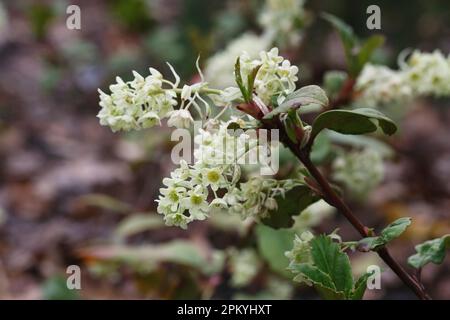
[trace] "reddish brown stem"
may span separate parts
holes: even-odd
[[[320,187],[325,200],[338,209],[361,235],[363,237],[373,236],[373,234],[353,213],[349,207],[336,193],[322,174],[312,162],[309,156],[309,152],[300,150],[299,148],[286,137],[282,135],[283,142],[284,142],[303,164]],[[386,247],[383,247],[377,251],[378,254],[383,260],[411,290],[415,293],[417,297],[423,300],[431,300],[430,296],[425,291],[422,285],[416,279],[406,272],[404,268],[393,259]]]

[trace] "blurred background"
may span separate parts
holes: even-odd
[[[228,43],[248,32],[261,35],[263,28],[259,19],[267,1],[206,0],[10,1],[1,0],[0,5],[0,299],[135,299],[220,298],[317,299],[313,291],[292,283],[283,252],[291,248],[294,233],[253,226],[225,213],[190,225],[187,231],[165,226],[161,217],[155,211],[161,180],[172,171],[170,130],[165,127],[114,135],[109,128],[100,126],[96,117],[99,110],[97,88],[107,89],[117,75],[129,81],[132,69],[146,75],[151,65],[170,77],[165,61],[169,61],[186,82],[194,81],[198,77],[195,65],[196,56],[201,55],[201,66],[205,67],[209,58],[226,47]],[[397,155],[386,163],[383,182],[364,201],[350,200],[351,205],[366,224],[379,227],[401,216],[413,216],[414,223],[403,236],[392,244],[393,255],[403,262],[413,253],[415,244],[450,232],[450,100],[420,99],[401,120],[399,133],[390,142]],[[298,37],[280,52],[300,67],[299,84],[320,84],[326,69],[345,70],[344,54],[336,33],[318,16],[321,11],[333,13],[351,25],[362,38],[375,32],[366,28],[366,6],[376,4],[381,7],[382,29],[377,32],[386,36],[386,43],[376,56],[377,61],[396,69],[398,55],[404,48],[418,48],[425,51],[439,49],[447,55],[450,50],[450,3],[444,0],[410,1],[307,1],[301,9],[299,23],[295,26]],[[427,266],[422,276],[433,298],[450,299],[450,262],[448,258],[443,266]],[[387,268],[382,277],[382,289],[367,291],[367,299],[415,298]],[[337,215],[331,213],[319,221],[309,221],[307,225],[318,232],[332,232],[338,225],[345,240],[357,239],[357,233]],[[82,290],[68,290],[66,286],[66,267],[80,265]],[[81,9],[81,30],[69,30],[66,26],[68,4],[77,4]],[[375,254],[351,254],[353,268],[362,273],[369,264],[380,264]]]

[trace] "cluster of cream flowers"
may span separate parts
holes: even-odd
[[[387,67],[368,64],[363,69],[356,82],[356,89],[361,92],[356,102],[356,104],[375,108],[385,106],[391,104],[407,103],[410,99],[422,96],[446,96],[450,95],[450,56],[446,57],[439,51],[437,50],[432,53],[425,53],[418,51],[414,51],[406,62],[402,62],[402,66],[400,70],[393,70]]]
[[[133,71],[134,79],[128,82],[124,82],[120,77],[116,77],[116,84],[109,86],[111,92],[110,96],[99,89],[101,110],[98,115],[101,125],[109,126],[114,131],[148,128],[160,123],[161,118],[165,117],[169,112],[173,111],[173,107],[177,104],[175,88],[178,85],[165,80],[160,72],[150,67],[150,75],[145,78],[135,71]],[[163,83],[169,83],[171,88],[167,89],[163,89]]]
[[[357,80],[356,88],[361,91],[361,95],[358,99],[357,103],[362,104],[367,107],[374,108],[394,103],[395,104],[406,101],[412,97],[412,88],[406,83],[406,79],[402,73],[391,69],[385,66],[377,65],[367,64],[362,71]]]
[[[250,58],[257,58],[259,53],[260,52],[269,48],[271,42],[269,38],[262,36],[258,36],[252,33],[244,33],[243,35],[229,43],[229,45],[225,48],[209,58],[206,63],[205,72],[205,77],[210,84],[219,88],[226,88],[235,85],[235,79],[233,74],[234,66],[236,58],[245,51]]]
[[[382,156],[377,152],[368,148],[366,148],[360,151],[353,151],[342,155],[335,159],[333,163],[333,179],[343,185],[350,193],[354,197],[360,199],[364,199],[382,180],[384,176],[384,169]]]
[[[450,95],[450,54],[446,57],[439,51],[437,50],[431,53],[422,53],[418,51],[415,51],[408,60],[407,65],[404,71],[406,80],[409,84],[416,95],[425,96],[446,96]]]
[[[276,198],[283,195],[295,186],[295,180],[277,180],[259,177],[253,177],[246,182],[240,183],[239,187],[234,187],[226,196],[227,201],[230,205],[229,209],[230,213],[237,214],[241,216],[243,220],[250,217],[257,219],[266,218],[271,211],[277,210],[278,206]]]
[[[281,56],[279,54],[278,48],[272,48],[269,52],[264,51],[260,52],[259,59],[252,59],[245,51],[240,57],[241,72],[243,79],[246,79],[255,67],[260,66],[259,70],[256,77],[254,90],[259,98],[266,104],[270,104],[272,96],[281,94],[286,95],[295,91],[296,86],[295,83],[298,79],[297,75],[299,70],[297,66],[292,66],[289,60],[285,59]]]
[[[223,92],[219,90],[210,89],[205,81],[199,67],[198,69],[202,79],[201,82],[179,88],[180,78],[173,68],[169,66],[175,78],[174,83],[168,80],[156,69],[150,68],[150,76],[144,77],[133,70],[133,80],[126,82],[119,77],[116,78],[116,83],[109,86],[111,93],[107,94],[99,89],[100,104],[101,108],[97,116],[100,120],[101,125],[109,126],[114,132],[119,131],[138,130],[160,125],[163,118],[168,118],[167,125],[182,128],[189,128],[194,121],[189,109],[192,105],[202,118],[210,114],[210,106],[201,95],[220,96]],[[181,102],[178,111],[173,108],[178,105],[178,94]]]
[[[255,157],[255,151],[261,166],[267,153],[265,146],[258,146],[256,131],[243,131],[233,135],[228,128],[232,124],[244,129],[253,123],[242,114],[238,117],[232,117],[228,122],[218,119],[231,104],[242,99],[242,94],[238,88],[230,87],[223,90],[210,89],[196,62],[202,81],[193,85],[180,87],[180,79],[171,66],[171,70],[175,77],[175,82],[168,81],[156,70],[150,67],[150,75],[144,78],[135,71],[133,81],[125,82],[117,77],[117,83],[110,86],[111,95],[100,91],[100,103],[101,109],[98,115],[101,124],[110,126],[113,131],[147,128],[159,124],[163,118],[168,118],[167,125],[187,129],[194,122],[189,107],[194,106],[201,118],[207,121],[193,139],[198,147],[194,150],[194,163],[190,165],[182,161],[169,177],[163,180],[164,187],[160,189],[157,212],[162,214],[167,225],[173,225],[185,228],[192,221],[205,219],[213,209],[222,208],[238,214],[244,218],[251,217],[258,219],[266,217],[270,212],[277,209],[276,197],[283,196],[285,192],[294,187],[296,182],[292,180],[281,181],[263,178],[252,178],[246,182],[240,182],[242,157]],[[279,55],[276,47],[267,52],[261,51],[258,59],[253,59],[245,52],[240,55],[241,75],[245,80],[255,67],[259,67],[254,84],[254,91],[260,102],[269,104],[274,94],[283,97],[295,90],[298,68]],[[202,98],[202,94],[208,95],[213,103],[223,107],[222,111],[213,118],[209,118],[211,105]],[[179,109],[174,109],[179,103]]]
[[[204,220],[210,211],[217,208],[228,208],[228,202],[217,194],[219,189],[223,192],[234,188],[241,175],[240,167],[237,163],[239,158],[255,146],[256,141],[245,134],[235,136],[229,133],[228,128],[230,123],[237,120],[233,119],[226,122],[219,122],[208,125],[208,130],[200,129],[194,140],[198,146],[194,151],[195,164],[189,165],[184,161],[180,161],[180,167],[171,172],[171,177],[163,180],[164,187],[160,189],[161,196],[159,198],[157,212],[163,214],[166,225],[173,225],[186,228],[187,224],[195,220]]]
[[[204,220],[210,212],[219,209],[225,209],[232,213],[239,215],[244,219],[250,217],[257,219],[266,217],[270,210],[277,210],[277,202],[275,198],[281,196],[296,185],[294,180],[277,180],[258,177],[252,178],[246,182],[239,183],[241,176],[240,158],[247,156],[250,151],[259,152],[255,136],[244,133],[235,136],[228,128],[231,123],[239,122],[239,119],[233,118],[228,121],[217,121],[207,125],[208,130],[200,129],[198,134],[194,138],[197,147],[194,151],[195,163],[189,166],[185,161],[181,161],[179,167],[172,172],[170,177],[163,180],[164,187],[160,189],[157,212],[164,215],[165,224],[186,228],[189,223],[195,220]]]
[[[288,269],[295,273],[297,273],[296,269],[296,265],[304,263],[312,263],[311,249],[310,240],[314,239],[314,235],[309,231],[304,231],[300,236],[296,235],[293,244],[293,248],[289,251],[285,252],[285,256],[287,257],[290,262],[289,263]],[[302,274],[298,274],[294,277],[294,281],[302,282],[306,281]]]

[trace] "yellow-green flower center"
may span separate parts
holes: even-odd
[[[218,182],[220,178],[220,174],[218,172],[214,171],[209,171],[207,174],[207,178],[210,182],[214,183]]]
[[[192,195],[191,198],[191,203],[195,205],[199,205],[201,204],[203,199],[202,198],[201,196],[197,195]]]
[[[171,191],[168,195],[169,199],[173,202],[177,202],[179,201],[179,197],[176,191],[175,190]]]

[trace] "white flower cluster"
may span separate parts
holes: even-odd
[[[408,84],[404,75],[400,72],[391,69],[385,66],[378,65],[366,64],[357,80],[356,87],[357,90],[361,91],[361,95],[358,97],[357,104],[372,108],[405,102],[412,98],[412,89]]]
[[[163,180],[164,187],[160,189],[161,196],[159,196],[157,212],[163,214],[166,224],[186,228],[187,224],[195,220],[202,220],[206,218],[210,210],[217,208],[227,208],[229,204],[224,197],[219,197],[217,193],[219,189],[226,191],[233,189],[235,184],[240,178],[240,167],[237,163],[239,158],[256,145],[256,141],[245,134],[235,136],[228,133],[228,125],[237,120],[233,119],[227,122],[221,122],[217,124],[212,124],[208,131],[201,129],[193,139],[198,146],[194,151],[195,163],[191,166],[182,160],[180,167],[171,172],[171,177]]]
[[[300,27],[302,26],[305,16],[305,12],[303,8],[304,4],[304,0],[267,0],[263,10],[259,18],[259,22],[266,32],[271,34],[274,41],[282,45],[297,45],[301,38]]]
[[[235,79],[233,75],[234,65],[237,57],[245,51],[250,58],[257,58],[260,51],[267,50],[270,46],[271,41],[265,36],[260,37],[252,33],[245,33],[231,42],[224,50],[220,51],[208,59],[205,69],[205,77],[210,84],[218,88],[224,89],[235,85]]]
[[[415,51],[408,60],[406,68],[403,72],[405,73],[405,76],[415,95],[426,96],[446,96],[450,95],[450,54],[446,57],[439,51],[437,50],[431,53],[423,53],[419,51]]]
[[[343,185],[350,193],[354,197],[358,199],[364,199],[382,180],[384,176],[384,168],[381,155],[377,152],[366,147],[365,149],[344,154],[335,159],[333,163],[333,179]]]
[[[299,70],[297,66],[292,66],[289,60],[284,59],[279,53],[278,48],[272,48],[269,52],[264,51],[260,52],[259,59],[253,59],[245,51],[240,57],[240,65],[242,78],[246,81],[247,77],[256,66],[262,66],[260,67],[255,80],[255,86],[254,90],[259,98],[266,104],[270,104],[273,95],[283,94],[286,95],[294,91],[296,86],[295,83],[298,79],[297,75]]]
[[[128,82],[124,82],[120,77],[116,78],[117,83],[110,86],[110,96],[99,89],[101,109],[97,116],[100,120],[100,124],[111,127],[112,131],[139,129],[151,127],[160,123],[161,118],[165,117],[169,112],[173,111],[173,107],[177,104],[175,89],[177,85],[165,80],[160,72],[150,67],[150,75],[145,78],[135,71],[133,71],[134,79]],[[163,89],[163,83],[169,83],[172,88],[168,89]]]
[[[304,263],[312,263],[311,248],[310,242],[315,236],[309,231],[304,231],[300,236],[296,235],[293,244],[293,248],[289,251],[285,252],[285,256],[287,257],[290,262],[288,268],[290,270],[296,274],[296,265]],[[300,282],[304,282],[306,280],[300,273],[292,280]]]
[[[240,183],[239,187],[233,188],[226,196],[227,201],[230,205],[229,212],[240,215],[244,219],[250,217],[258,219],[267,217],[270,211],[277,210],[278,206],[276,199],[276,197],[282,196],[296,185],[293,180],[277,180],[258,177],[254,177],[246,182]]]
[[[147,128],[161,124],[162,118],[168,118],[167,125],[179,128],[189,128],[194,121],[189,109],[192,105],[202,119],[207,118],[210,113],[210,106],[201,95],[208,95],[211,99],[219,101],[217,97],[227,96],[228,92],[209,88],[207,83],[203,81],[203,74],[199,68],[197,59],[196,65],[202,80],[192,85],[185,85],[179,89],[180,77],[169,64],[169,66],[175,78],[175,82],[164,79],[161,73],[154,68],[150,68],[150,75],[145,78],[133,70],[134,80],[126,82],[119,77],[116,78],[116,83],[110,86],[111,93],[107,94],[99,89],[101,109],[97,116],[100,120],[101,125],[109,126],[114,132],[121,130],[127,131]],[[177,94],[181,102],[178,110],[173,109],[178,103]]]
[[[410,99],[422,96],[450,96],[450,54],[447,58],[439,51],[437,50],[432,53],[425,53],[418,51],[414,51],[406,62],[403,61],[401,70],[393,70],[384,66],[378,66],[367,64],[359,76],[356,83],[356,88],[360,93],[356,103],[375,108],[385,106],[389,104],[396,104],[408,102]]]
[[[250,217],[257,219],[266,217],[271,210],[276,210],[278,205],[275,198],[282,195],[296,185],[295,180],[285,180],[281,181],[259,177],[252,178],[246,182],[239,183],[241,176],[240,159],[249,155],[250,151],[258,152],[257,140],[255,136],[245,133],[237,135],[230,134],[228,127],[231,123],[235,123],[239,120],[233,118],[226,122],[220,122],[207,126],[208,130],[200,129],[194,140],[198,146],[194,151],[195,164],[189,165],[182,160],[179,167],[172,172],[170,177],[163,180],[164,187],[160,189],[157,212],[164,215],[165,224],[187,228],[187,224],[195,220],[204,220],[210,212],[219,209],[225,209],[240,216],[244,219]]]

